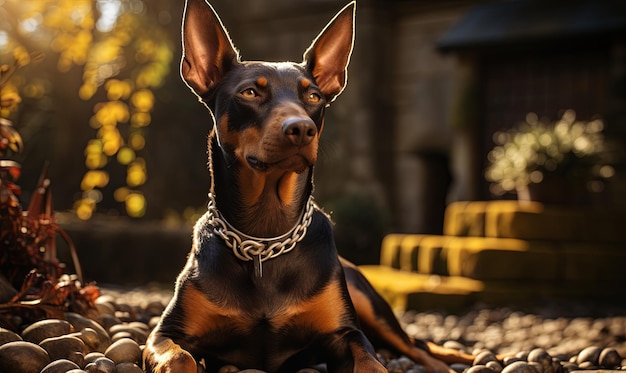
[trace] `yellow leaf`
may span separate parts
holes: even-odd
[[[123,165],[127,165],[131,163],[135,158],[135,151],[128,147],[123,147],[118,151],[117,155],[117,159],[119,163]]]
[[[142,89],[134,93],[131,98],[131,102],[136,110],[143,112],[147,112],[151,110],[154,104],[154,95],[150,90],[146,89]]]
[[[145,198],[142,194],[135,192],[128,194],[125,201],[126,210],[129,216],[137,218],[141,217],[145,214],[146,206],[146,202]]]

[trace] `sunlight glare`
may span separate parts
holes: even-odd
[[[20,24],[21,29],[28,33],[30,33],[35,32],[38,28],[42,21],[42,17],[39,13],[33,16],[33,17],[23,20]]]
[[[101,14],[101,15],[96,24],[96,28],[101,32],[108,32],[112,30],[116,23],[119,16],[120,16],[122,8],[120,0],[97,0],[97,7]]]
[[[5,49],[3,48],[7,47],[9,39],[8,34],[6,31],[0,31],[0,49]]]

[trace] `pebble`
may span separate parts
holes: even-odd
[[[599,313],[596,306],[586,309],[580,305],[565,304],[559,306],[549,305],[540,310],[524,311],[507,308],[493,308],[477,306],[460,314],[448,314],[444,312],[406,312],[398,318],[409,336],[430,341],[466,353],[472,353],[476,356],[472,364],[451,364],[450,369],[457,373],[568,373],[604,370],[626,371],[626,311],[608,308]],[[33,373],[141,373],[141,352],[151,329],[155,326],[169,299],[171,292],[139,290],[127,291],[105,291],[96,303],[97,314],[93,319],[71,312],[65,313],[65,320],[48,319],[22,326],[20,332],[0,328],[0,372]],[[376,353],[391,373],[426,373],[425,368],[404,356],[398,356],[387,350],[379,349]],[[266,373],[255,369],[240,370],[232,365],[225,365],[217,373]],[[296,373],[321,373],[327,370],[321,365],[300,370]],[[206,372],[200,364],[197,372]],[[578,314],[572,315],[574,309]]]

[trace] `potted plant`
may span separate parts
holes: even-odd
[[[492,183],[490,189],[494,195],[502,195],[508,192],[516,192],[519,200],[534,200],[546,203],[557,203],[564,204],[584,202],[589,191],[597,192],[603,190],[603,180],[613,176],[616,172],[611,164],[612,158],[603,136],[604,122],[598,119],[589,121],[576,120],[576,113],[572,110],[566,110],[560,120],[552,122],[540,118],[534,113],[527,114],[525,122],[510,130],[496,132],[493,137],[497,145],[488,154],[489,165],[485,173],[486,179]]]

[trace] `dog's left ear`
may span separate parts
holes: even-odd
[[[331,102],[342,92],[346,85],[347,81],[347,68],[353,48],[354,40],[354,25],[356,2],[353,1],[342,9],[328,24],[313,42],[311,46],[305,51],[303,64],[312,74],[316,83],[320,88],[326,99],[327,103]]]

